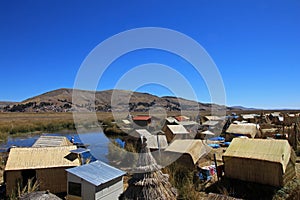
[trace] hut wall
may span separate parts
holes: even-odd
[[[123,177],[120,177],[101,185],[96,188],[96,199],[106,200],[117,199],[118,199],[121,194],[122,194],[124,189],[123,186]]]
[[[135,126],[143,127],[147,127],[151,122],[151,120],[146,121],[148,120],[134,120]]]
[[[194,169],[195,167],[195,163],[194,165],[192,157],[188,154],[184,153],[186,154],[182,154],[176,161],[177,164],[181,166],[189,169]]]
[[[166,138],[167,138],[167,142],[169,143],[173,140],[174,136],[173,134],[169,129],[168,127],[165,132]]]
[[[17,170],[19,171],[5,171],[6,190],[6,194],[9,195],[13,193],[17,188],[16,189],[17,185],[17,181],[22,179],[21,171]]]
[[[259,160],[247,159],[243,158],[227,157],[223,157],[224,160],[225,174],[226,177],[246,181],[259,183],[274,186],[282,186],[283,181],[282,166],[281,164]]]
[[[82,200],[91,200],[95,199],[95,186],[91,184],[86,181],[83,180],[81,184],[82,184],[82,193],[81,191],[82,195]]]
[[[50,192],[54,193],[67,192],[67,177],[66,173],[65,168],[51,168],[47,169],[37,169],[36,172],[37,179],[39,182],[40,186],[40,190],[50,190]]]

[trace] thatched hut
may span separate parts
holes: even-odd
[[[181,139],[187,139],[192,138],[191,134],[185,129],[183,125],[167,125],[167,130],[166,128],[165,134],[167,138],[168,143],[172,142],[172,140]]]
[[[189,139],[185,140],[177,140],[173,141],[165,150],[164,153],[165,159],[170,158],[176,161],[178,164],[188,168],[193,169],[197,166],[196,164],[200,158],[207,155],[213,149],[206,144],[205,144],[203,140],[196,140]]]
[[[18,181],[24,186],[26,185],[28,179],[32,179],[38,181],[40,190],[49,190],[54,193],[59,193],[67,191],[67,175],[65,169],[76,166],[80,166],[80,162],[77,156],[72,156],[70,151],[76,149],[76,146],[65,146],[61,147],[50,147],[12,148],[10,151],[7,162],[4,172],[4,179],[6,183],[6,191],[8,195],[12,193],[16,189]]]
[[[274,140],[258,139],[254,139],[234,138],[227,150],[223,155],[224,167],[226,177],[246,181],[264,184],[273,186],[277,187],[282,186],[287,182],[292,179],[295,175],[295,164],[296,156],[294,152],[289,144],[287,140]]]
[[[251,138],[261,137],[261,133],[259,125],[251,123],[242,123],[236,124],[232,123],[228,128],[226,131],[226,140],[230,140],[235,137],[240,136],[245,136]]]
[[[177,195],[176,189],[172,187],[171,183],[168,181],[169,175],[163,174],[152,155],[147,147],[146,140],[144,140],[141,151],[139,155],[137,166],[134,170],[135,172],[132,177],[128,182],[129,185],[125,192],[120,196],[120,199],[125,200],[137,199],[150,200],[154,199],[161,200],[169,200],[176,199]]]
[[[71,146],[73,145],[66,137],[62,136],[40,136],[32,146],[33,147],[50,147],[67,146]]]

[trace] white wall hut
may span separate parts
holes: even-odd
[[[68,199],[69,200],[80,200],[78,199],[85,200],[106,200],[117,199],[123,192],[123,177],[125,174],[125,172],[100,161],[96,161],[91,163],[77,167],[73,168],[67,169]]]
[[[226,177],[246,181],[259,183],[278,187],[284,185],[288,181],[292,179],[295,175],[295,162],[296,156],[294,152],[289,144],[287,140],[276,140],[258,139],[238,138],[234,138],[227,150],[223,155],[225,174]]]

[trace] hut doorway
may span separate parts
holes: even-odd
[[[33,184],[36,180],[36,170],[32,169],[27,169],[29,170],[22,170],[21,174],[22,176],[22,183],[23,187],[27,185],[29,179],[32,179],[32,182]]]

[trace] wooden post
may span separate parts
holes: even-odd
[[[219,181],[220,178],[218,172],[218,167],[216,158],[216,154],[214,152],[213,156],[214,154],[214,162],[215,164],[217,177],[218,181]]]
[[[293,143],[293,147],[295,151],[296,153],[297,151],[297,144],[298,144],[297,140],[298,142],[297,137],[298,133],[297,120],[294,126],[294,134],[292,139]]]

